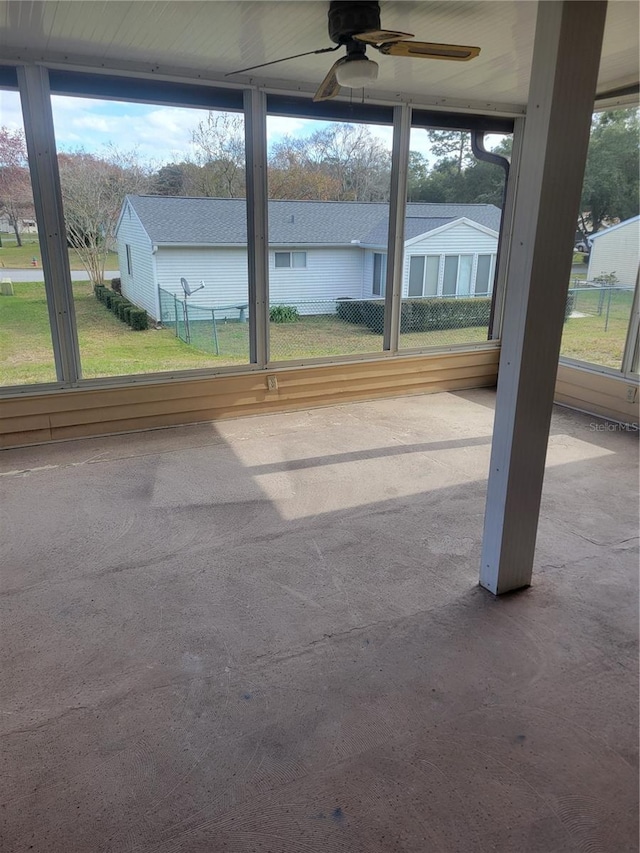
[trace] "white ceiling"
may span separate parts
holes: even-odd
[[[6,61],[18,58],[90,66],[131,69],[217,80],[230,70],[330,45],[327,33],[328,2],[270,2],[194,2],[187,0],[132,2],[128,0],[48,0],[44,2],[0,0],[0,55]],[[481,56],[468,63],[448,62],[380,56],[370,50],[380,66],[380,76],[368,99],[405,100],[428,105],[482,108],[518,112],[526,105],[537,4],[528,0],[428,0],[421,2],[383,2],[381,6],[382,27],[413,32],[421,40],[481,46]],[[605,34],[598,89],[604,92],[639,80],[639,4],[633,0],[610,0]],[[232,79],[239,83],[253,82],[293,91],[312,92],[335,58],[330,54],[294,60]]]

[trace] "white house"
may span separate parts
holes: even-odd
[[[635,287],[640,261],[640,214],[597,233],[589,238],[591,246],[587,277],[590,282],[602,275],[614,273],[620,286]]]
[[[161,316],[159,290],[182,297],[181,278],[186,278],[193,288],[204,282],[204,287],[190,296],[190,304],[216,309],[219,316],[239,317],[246,306],[248,293],[245,200],[148,196],[126,196],[116,231],[123,294],[158,320]],[[378,298],[384,296],[388,218],[388,205],[379,203],[297,201],[269,201],[269,283],[271,304],[295,305],[302,314],[334,312],[336,300]],[[431,204],[407,204],[403,296],[467,296],[491,293],[495,266],[501,211],[493,205]]]

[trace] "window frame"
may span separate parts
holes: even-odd
[[[387,253],[374,251],[373,254],[372,285],[372,296],[377,298],[384,299],[386,296],[387,259]],[[377,284],[379,292],[376,293],[376,258],[380,258],[378,271],[379,273],[379,279]]]
[[[274,250],[274,269],[307,269],[307,250],[296,250],[278,251]],[[282,265],[278,264],[278,256],[288,256],[289,263]],[[294,262],[295,256],[302,257],[304,263],[296,265]]]
[[[127,265],[127,274],[133,278],[133,272],[134,266],[133,268],[132,248],[130,244],[125,244],[125,248]]]

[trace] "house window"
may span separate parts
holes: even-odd
[[[387,258],[386,254],[380,253],[374,253],[373,260],[373,272],[372,293],[373,295],[382,297],[385,295],[385,291],[387,267]]]
[[[451,296],[456,294],[456,288],[458,269],[458,262],[459,256],[445,256],[444,263],[444,267],[443,286],[442,290],[443,296]]]
[[[492,264],[492,255],[478,255],[474,294],[487,294],[491,291],[490,282],[490,276]]]
[[[437,254],[428,256],[411,256],[409,270],[409,286],[408,293],[409,297],[433,296],[437,295],[440,263],[440,258]]]
[[[132,255],[131,246],[128,244],[126,244],[126,253],[127,267],[127,271],[130,276],[133,275],[133,268]]]
[[[293,252],[275,252],[275,268],[306,268],[307,264],[307,253],[303,251],[295,251]]]

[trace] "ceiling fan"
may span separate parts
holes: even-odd
[[[378,64],[366,58],[366,47],[372,47],[384,55],[415,58],[467,61],[479,55],[479,47],[413,41],[413,34],[381,29],[379,3],[375,0],[332,0],[329,5],[328,20],[329,38],[337,45],[286,57],[229,73],[225,76],[243,73],[300,57],[337,51],[344,46],[347,52],[334,63],[316,91],[313,101],[325,101],[338,95],[342,86],[349,88],[361,88],[378,78]]]

